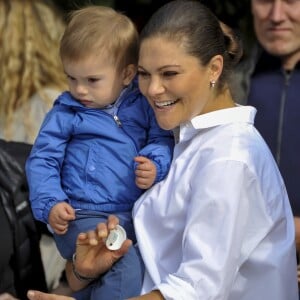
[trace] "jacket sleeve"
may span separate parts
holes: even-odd
[[[54,107],[47,115],[42,125],[31,152],[26,162],[26,173],[30,194],[30,200],[34,216],[36,219],[47,223],[50,210],[56,203],[67,200],[67,196],[64,192],[61,185],[60,171],[64,159],[65,151],[70,135],[71,136],[73,112],[59,105]]]
[[[168,130],[164,130],[159,127],[156,121],[154,113],[152,109],[149,104],[148,109],[149,124],[148,133],[148,139],[147,144],[139,153],[139,155],[144,156],[152,160],[156,166],[157,172],[155,183],[156,183],[164,179],[168,173],[172,159],[173,155],[174,143],[174,136],[172,131]]]

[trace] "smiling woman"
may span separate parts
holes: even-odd
[[[240,107],[234,103],[230,86],[232,70],[242,53],[238,38],[205,7],[194,1],[174,1],[161,8],[150,20],[141,33],[139,59],[139,87],[153,108],[159,125],[164,128],[179,128],[179,141],[175,148],[173,162],[167,178],[142,196],[135,206],[134,219],[138,242],[147,270],[144,282],[144,292],[154,289],[159,291],[165,299],[282,299],[297,299],[296,269],[293,221],[285,187],[274,160],[264,141],[253,126],[256,110],[252,107]],[[159,235],[161,242],[158,247],[153,238]],[[266,282],[274,282],[274,288],[268,289]],[[270,265],[273,271],[269,273]],[[167,218],[168,222],[161,222]],[[279,280],[282,284],[276,285]]]
[[[206,68],[200,64],[197,57],[186,55],[186,50],[176,42],[170,40],[161,36],[148,38],[142,42],[140,50],[139,71],[139,86],[142,92],[148,99],[155,112],[158,123],[162,128],[169,129],[174,128],[180,124],[189,121],[194,117],[214,109],[213,104],[219,102],[210,100],[215,96],[210,87],[210,82],[216,82],[221,73],[223,64],[223,59],[221,55],[215,57],[210,63],[210,67]],[[219,101],[227,102],[227,107],[233,107],[234,103],[231,101],[229,91],[227,90]]]
[[[139,86],[141,91],[148,99],[156,114],[156,117],[161,127],[166,129],[170,129],[190,120],[195,116],[222,108],[229,108],[235,105],[232,99],[228,83],[232,69],[241,56],[242,51],[240,47],[237,39],[233,39],[231,30],[225,24],[221,24],[224,29],[224,35],[219,25],[219,36],[220,42],[216,42],[216,47],[212,49],[207,46],[200,47],[197,45],[213,44],[209,37],[210,31],[207,30],[207,35],[201,31],[194,30],[193,37],[187,41],[184,35],[190,33],[186,28],[178,33],[173,30],[166,33],[159,32],[152,34],[151,28],[147,27],[142,31],[141,38],[140,55],[138,72],[139,76]],[[181,18],[175,22],[174,27],[180,26]],[[227,39],[227,43],[229,44],[228,51],[225,47],[224,38]],[[171,25],[162,24],[169,30]],[[176,39],[172,38],[176,34]],[[194,53],[191,55],[186,55],[190,53]]]

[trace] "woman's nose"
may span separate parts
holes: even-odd
[[[164,86],[162,82],[159,78],[151,78],[148,88],[148,94],[153,97],[153,96],[157,95],[162,94],[165,90]]]

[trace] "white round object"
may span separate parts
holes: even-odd
[[[127,238],[126,233],[126,232],[122,226],[118,225],[117,225],[115,229],[111,230],[105,242],[106,243],[106,247],[110,250],[116,250],[120,249],[123,243],[126,239]]]

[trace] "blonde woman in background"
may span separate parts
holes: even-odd
[[[60,39],[65,27],[63,15],[50,1],[38,0],[0,0],[0,87],[0,138],[9,141],[24,142],[29,144],[33,143],[43,120],[46,114],[61,91],[66,89],[66,79],[58,53]],[[57,287],[65,262],[58,253],[52,238],[44,233],[41,240],[41,251],[47,283],[49,290]]]
[[[0,0],[0,84],[1,88],[0,93],[0,138],[16,141],[29,143],[33,143],[36,135],[46,113],[52,105],[53,101],[61,91],[66,89],[65,77],[58,54],[58,49],[59,41],[65,26],[62,15],[53,4],[48,1],[32,0],[22,1],[24,0]]]

